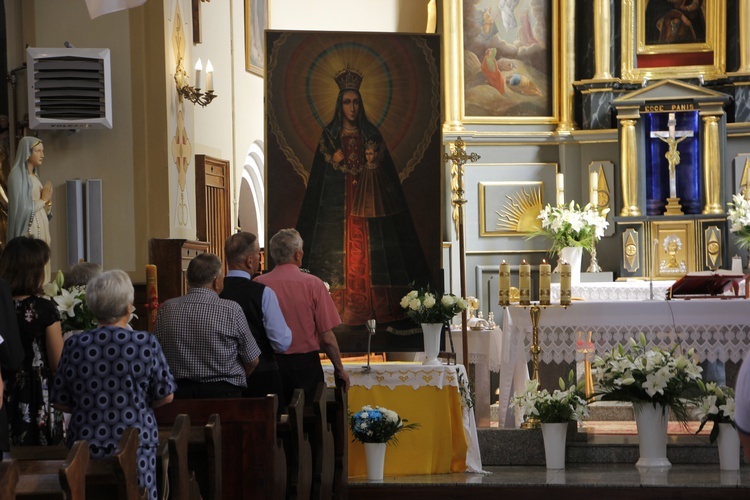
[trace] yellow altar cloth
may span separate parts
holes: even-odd
[[[352,382],[348,395],[349,409],[352,413],[358,411],[365,405],[384,407],[397,412],[401,418],[419,424],[419,429],[397,433],[398,444],[387,446],[384,476],[400,476],[447,473],[452,472],[481,472],[481,466],[473,411],[463,405],[459,385],[465,385],[467,380],[465,369],[462,365],[425,366],[414,363],[372,363],[369,374],[362,369],[362,364],[344,364]],[[367,473],[364,446],[358,442],[349,442],[349,478],[365,478]],[[334,386],[332,366],[324,365],[326,383],[330,387]]]

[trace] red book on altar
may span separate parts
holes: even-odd
[[[704,271],[688,273],[673,284],[668,291],[667,299],[718,298],[750,298],[750,275],[720,269],[715,271]],[[744,280],[744,293],[740,295],[740,285]],[[734,294],[726,294],[731,290]]]

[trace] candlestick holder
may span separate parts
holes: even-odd
[[[586,271],[588,273],[595,273],[602,272],[602,268],[598,265],[597,256],[596,246],[595,243],[590,252],[591,256],[591,261],[589,266]]]
[[[533,301],[530,305],[514,305],[508,307],[518,307],[529,310],[532,327],[532,343],[530,349],[532,360],[532,373],[531,380],[536,380],[537,391],[541,391],[541,386],[539,382],[539,355],[541,352],[541,347],[539,343],[539,326],[542,310],[550,308],[560,308],[567,309],[568,305],[556,304],[543,305]],[[524,428],[538,428],[541,424],[538,419],[532,417],[527,419],[521,427]]]

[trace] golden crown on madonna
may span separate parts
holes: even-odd
[[[354,90],[358,91],[363,79],[362,73],[357,70],[352,68],[347,63],[347,67],[338,72],[334,77],[340,92],[347,90]]]

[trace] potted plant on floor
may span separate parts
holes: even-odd
[[[692,348],[684,355],[678,354],[679,343],[667,350],[649,346],[645,336],[642,332],[637,340],[631,337],[627,348],[619,343],[612,350],[594,359],[595,377],[595,394],[605,401],[620,401],[632,403],[638,428],[640,457],[636,465],[642,467],[671,467],[666,455],[667,425],[670,410],[681,423],[686,424],[688,417],[688,399],[697,392],[702,369],[698,365]]]
[[[510,405],[520,411],[525,422],[532,420],[540,422],[543,434],[546,465],[548,469],[563,469],[565,465],[565,448],[568,424],[570,421],[582,422],[588,415],[587,403],[584,397],[583,390],[584,380],[575,385],[573,370],[568,375],[567,386],[563,378],[558,379],[560,388],[551,393],[545,389],[540,391],[536,380],[531,380],[526,383],[525,391],[522,395],[515,394],[512,399]]]
[[[721,387],[712,382],[708,383],[698,380],[698,385],[700,389],[700,394],[695,401],[696,407],[693,413],[701,422],[696,434],[700,433],[708,421],[713,422],[713,427],[709,435],[709,440],[712,444],[718,440],[720,470],[739,470],[740,445],[739,436],[734,421],[735,402],[733,389],[729,387]]]
[[[383,473],[386,444],[398,444],[397,433],[404,431],[416,429],[420,426],[414,423],[403,425],[408,421],[400,417],[396,412],[383,407],[366,405],[359,411],[349,415],[349,421],[353,442],[358,441],[364,444],[366,457],[368,480],[378,481],[383,479]]]

